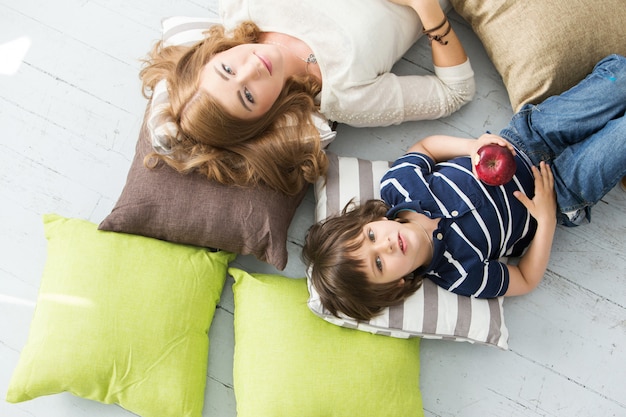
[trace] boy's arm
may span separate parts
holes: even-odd
[[[508,266],[510,279],[509,286],[505,295],[521,295],[529,292],[537,286],[545,273],[549,259],[556,226],[556,199],[554,191],[554,180],[552,172],[549,166],[542,162],[539,168],[532,167],[535,183],[535,194],[532,200],[519,191],[514,192],[515,197],[522,203],[537,222],[537,229],[531,244],[517,266]],[[430,136],[425,138],[411,147],[407,152],[417,152],[427,155],[437,163],[461,156],[469,156],[473,158],[479,148],[487,143],[494,143],[507,147],[514,153],[514,149],[511,144],[499,136],[491,134],[485,134],[477,139],[469,139],[442,135]]]
[[[531,244],[517,266],[508,266],[510,278],[506,296],[525,294],[534,289],[542,279],[547,268],[556,226],[556,199],[554,189],[554,180],[552,172],[549,166],[542,161],[539,168],[532,167],[535,180],[535,195],[532,200],[518,190],[514,194],[537,221],[537,229]]]
[[[426,137],[409,148],[408,152],[416,152],[425,154],[432,158],[436,163],[462,156],[469,156],[473,159],[479,148],[486,144],[494,143],[509,148],[514,155],[515,151],[511,144],[500,136],[492,134],[483,134],[477,139],[471,139],[442,135],[437,135]]]

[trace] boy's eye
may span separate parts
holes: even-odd
[[[255,103],[254,99],[252,95],[247,88],[244,88],[244,93],[246,100],[253,104]]]
[[[378,257],[375,258],[375,263],[378,270],[382,272],[383,268],[382,262],[380,258]]]
[[[377,269],[381,272],[382,272],[383,268],[382,262],[380,258],[381,257],[376,256],[375,259],[375,265]],[[370,241],[375,242],[375,235],[372,229],[368,229],[367,232],[367,237]]]
[[[231,67],[225,64],[222,64],[222,68],[224,71],[225,72],[231,75],[235,74]]]

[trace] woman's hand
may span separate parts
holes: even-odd
[[[389,2],[404,6],[407,6],[413,8],[413,2],[414,4],[415,0],[388,0]]]
[[[438,0],[388,0],[389,2],[404,6],[412,7],[418,14],[422,7],[436,3],[440,10],[440,7]]]

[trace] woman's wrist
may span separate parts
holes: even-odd
[[[425,26],[421,33],[426,35],[431,45],[434,40],[435,41],[442,45],[447,45],[448,41],[443,39],[448,35],[449,35],[452,27],[446,16],[444,16],[442,22],[435,27],[428,29]]]

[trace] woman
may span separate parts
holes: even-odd
[[[325,172],[326,162],[310,115],[318,109],[328,119],[356,126],[384,126],[410,120],[433,119],[449,115],[471,99],[474,92],[473,72],[463,48],[437,0],[357,0],[337,2],[330,0],[308,0],[301,2],[282,0],[223,0],[220,12],[224,26],[211,27],[206,40],[190,48],[156,46],[141,74],[145,90],[150,91],[163,77],[168,81],[172,116],[180,131],[168,154],[152,154],[180,171],[198,169],[210,178],[229,184],[248,184],[263,183],[289,194],[298,193],[306,182],[312,182]],[[389,71],[418,38],[421,28],[431,41],[435,76],[396,76]]]

